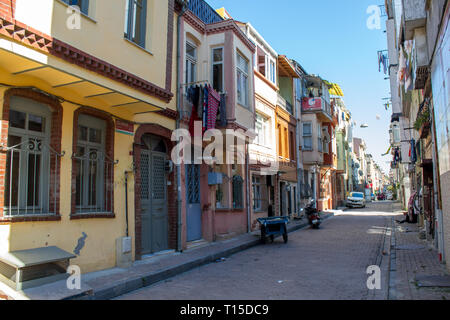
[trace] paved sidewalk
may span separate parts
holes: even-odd
[[[397,216],[392,221],[394,228],[393,236],[396,245],[391,248],[391,259],[394,257],[391,267],[392,285],[389,298],[395,300],[450,300],[450,287],[446,288],[430,287],[419,287],[417,277],[426,276],[448,276],[445,266],[439,262],[438,253],[434,247],[428,242],[419,238],[419,229],[417,224],[399,223],[395,220],[403,220],[402,216]],[[399,204],[394,204],[394,211],[399,214],[401,209]]]
[[[254,232],[228,240],[205,245],[205,246],[193,249],[187,250],[182,253],[175,253],[165,256],[155,257],[145,260],[136,262],[132,267],[125,269],[117,268],[96,272],[86,274],[82,276],[82,281],[93,290],[90,296],[82,297],[75,297],[78,298],[101,300],[110,299],[156,283],[185,272],[197,267],[220,260],[222,258],[226,258],[236,253],[258,245],[260,244],[259,232]],[[288,226],[288,232],[292,232],[309,226],[305,218],[300,220],[291,220]],[[327,212],[322,214],[323,219],[327,219],[333,216],[334,212]]]

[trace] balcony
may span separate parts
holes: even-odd
[[[206,1],[202,0],[190,0],[188,4],[188,9],[191,11],[200,19],[206,24],[210,24],[219,22],[223,21],[223,19]]]
[[[315,113],[318,115],[319,119],[325,122],[331,122],[332,120],[331,105],[321,97],[316,97],[312,98],[304,97],[302,100],[302,113]]]
[[[291,103],[290,103],[283,97],[279,94],[278,93],[277,103],[278,105],[291,114],[293,114],[293,107]]]
[[[415,76],[415,90],[424,89],[427,80],[430,72],[429,64],[429,60],[427,41],[427,36],[425,28],[419,28],[414,30],[414,36],[413,59],[413,69]]]
[[[405,40],[412,40],[414,36],[414,29],[426,26],[426,20],[427,16],[426,11],[426,0],[403,0],[403,15],[405,31]]]

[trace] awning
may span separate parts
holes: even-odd
[[[324,80],[324,81],[327,85],[328,86],[330,95],[338,96],[343,97],[344,95],[343,91],[339,85],[335,83],[327,82],[329,81]]]
[[[59,69],[51,65],[36,61],[7,50],[0,48],[0,74],[3,74],[1,82],[8,85],[22,87],[39,85],[39,89],[43,90],[57,96],[70,100],[78,104],[95,107],[101,106],[111,108],[111,112],[120,110],[132,113],[152,112],[165,109],[164,107],[153,104],[147,98],[145,93],[137,92],[132,89],[126,88],[122,90],[115,88],[100,84],[101,76],[94,75],[89,79]]]
[[[294,66],[293,65],[286,56],[282,55],[278,55],[279,75],[281,76],[288,77],[299,78],[299,76]]]

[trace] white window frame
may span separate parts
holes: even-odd
[[[236,64],[237,96],[237,103],[246,108],[249,108],[249,69],[249,60],[245,56],[238,52],[236,54]],[[243,70],[239,64],[239,57],[246,62],[247,70]],[[238,95],[241,91],[241,96]]]
[[[80,173],[81,190],[76,190],[75,198],[77,198],[79,192],[81,191],[80,198],[80,203],[76,205],[76,213],[104,213],[105,185],[105,171],[104,162],[106,158],[106,134],[107,126],[106,121],[86,114],[80,114],[78,117],[78,128],[83,127],[88,128],[87,135],[88,141],[82,141],[80,137],[77,138],[77,154],[78,152],[78,148],[85,148],[85,154],[89,154],[93,150],[98,150],[99,157],[97,163],[97,170],[95,178],[96,182],[96,187],[95,204],[89,204],[90,199],[89,195],[92,185],[89,185],[89,178],[90,162],[80,162],[83,167]],[[101,142],[89,142],[89,130],[99,130],[101,134]],[[104,210],[99,210],[100,208]]]
[[[224,75],[225,71],[224,62],[224,47],[222,46],[218,47],[212,47],[211,50],[211,82],[215,81],[214,80],[214,66],[217,65],[222,65],[222,88],[219,89],[222,89],[218,91],[223,92],[224,92],[225,80]],[[222,51],[222,60],[219,62],[215,62],[214,59],[214,51],[221,49]]]
[[[28,204],[28,198],[23,196],[28,192],[27,187],[27,183],[29,176],[30,165],[25,155],[30,144],[26,143],[27,139],[32,140],[40,141],[40,143],[36,143],[33,147],[48,145],[51,138],[51,111],[47,105],[37,102],[33,100],[17,96],[12,96],[10,111],[15,111],[25,114],[25,128],[18,128],[10,126],[8,130],[8,141],[12,135],[22,138],[21,144],[18,148],[24,151],[19,153],[19,179],[17,191],[19,195],[17,201],[17,206],[8,205],[10,199],[6,199],[6,189],[4,193],[5,197],[5,216],[14,216],[17,210],[17,215],[36,214],[40,210],[42,215],[49,214],[49,184],[51,173],[49,152],[44,150],[29,153],[30,155],[35,154],[40,156],[39,175],[39,181],[35,181],[38,185],[38,199],[33,199],[33,205]],[[29,115],[41,117],[44,121],[44,131],[40,132],[29,130]],[[5,171],[6,180],[11,177],[10,169]],[[7,183],[5,183],[5,188],[7,187]],[[11,156],[11,162],[13,161]]]
[[[252,206],[254,211],[262,211],[262,188],[263,184],[261,180],[262,177],[260,176],[253,175],[252,178],[252,192],[253,202]]]
[[[312,151],[313,149],[313,145],[312,132],[313,134],[312,126],[312,122],[303,122],[302,125],[302,129],[303,145],[303,149],[306,151]],[[308,124],[310,128],[310,132],[309,133],[305,133],[305,126],[307,126]],[[305,141],[306,139],[304,138],[308,138],[310,142],[310,147],[307,147]]]
[[[269,76],[269,80],[274,84],[276,84],[276,64],[274,60],[269,58]]]
[[[136,39],[136,33],[138,26],[136,26],[136,12],[137,0],[126,0],[125,15],[125,21],[124,28],[125,30],[124,35],[125,39],[126,39],[141,47],[145,49],[146,45],[146,33],[148,25],[147,20],[147,0],[141,0],[142,10],[140,19],[141,25],[139,26],[141,35],[141,39]]]
[[[269,129],[269,123],[270,119],[258,113],[256,113],[255,129],[257,136],[255,140],[255,143],[262,146],[268,146],[270,143],[270,138],[268,133]],[[260,131],[257,126],[258,124],[260,127]]]
[[[186,41],[186,55],[185,53],[186,58],[185,59],[186,63],[185,68],[186,66],[186,76],[185,81],[186,79],[186,84],[191,83],[197,81],[197,72],[198,52],[198,48],[194,43],[190,41]],[[187,53],[187,47],[188,45],[192,47],[195,51],[195,56],[192,56]]]

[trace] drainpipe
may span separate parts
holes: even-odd
[[[246,165],[245,163],[246,170],[245,168],[246,174],[246,182],[247,188],[246,192],[247,212],[247,233],[250,233],[251,231],[251,222],[250,203],[250,194],[249,196],[250,190],[249,171],[249,146],[250,145],[246,144]]]
[[[181,50],[180,47],[180,34],[181,18],[187,10],[187,2],[183,1],[182,8],[181,12],[177,18],[177,51],[176,74],[177,80],[176,82],[177,86],[176,90],[177,98],[177,112],[178,114],[176,122],[176,129],[180,129],[181,105],[181,94],[180,90],[181,86],[179,73],[180,69]],[[182,232],[182,205],[181,182],[181,165],[176,165],[177,183],[177,214],[178,218],[177,233],[177,251],[182,252],[182,243],[181,238]]]
[[[128,239],[129,235],[129,231],[128,206],[128,175],[129,171],[125,171],[125,208],[126,226],[126,236]]]
[[[438,176],[439,172],[438,170],[439,160],[437,152],[436,140],[434,108],[432,106],[431,113],[431,120],[432,124],[431,129],[432,153],[433,163],[433,180],[434,196],[435,220],[435,227],[437,223],[437,228],[435,228],[435,234],[437,234],[437,242],[438,250],[440,255],[439,258],[441,263],[445,261],[445,251],[443,235],[444,232],[443,227],[443,218],[440,198],[440,194],[439,190],[440,188]]]

